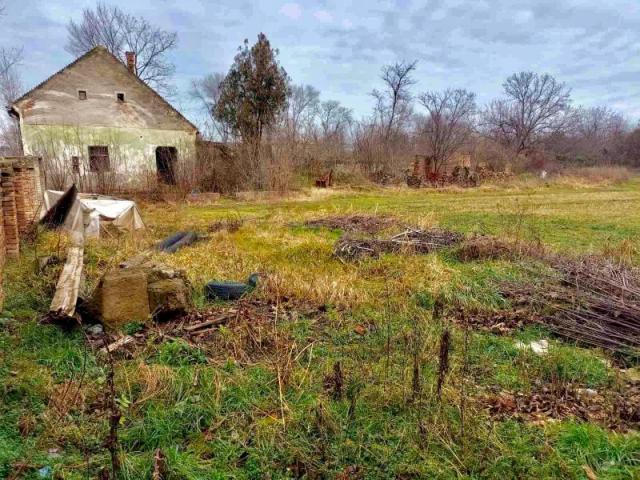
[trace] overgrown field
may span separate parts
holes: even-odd
[[[408,227],[437,227],[468,235],[484,234],[568,256],[598,254],[628,266],[640,265],[640,181],[611,185],[544,185],[452,191],[392,189],[316,193],[273,201],[237,202],[225,199],[211,206],[158,203],[140,205],[147,228],[138,238],[104,237],[86,247],[87,292],[104,272],[177,230],[196,230],[208,238],[173,254],[153,253],[159,261],[185,269],[192,284],[195,306],[205,312],[241,311],[233,321],[199,335],[186,335],[178,325],[127,324],[121,333],[137,336],[135,346],[115,353],[115,401],[122,416],[117,425],[122,479],[152,478],[155,465],[165,479],[280,478],[588,478],[631,479],[640,477],[639,412],[632,409],[640,403],[637,360],[558,338],[544,325],[529,320],[534,315],[503,294],[501,285],[533,282],[548,268],[535,259],[497,258],[462,259],[455,244],[424,255],[402,250],[349,262],[333,256],[334,244],[352,224],[343,216],[372,215],[382,219],[378,228],[355,224],[348,238],[388,237]],[[105,444],[109,431],[107,400],[109,365],[79,328],[69,332],[37,322],[49,303],[60,267],[54,265],[37,274],[35,256],[64,253],[64,238],[49,231],[25,251],[20,262],[6,265],[6,311],[0,321],[0,478],[96,478],[112,464]],[[261,274],[258,288],[238,304],[206,304],[201,289],[211,279],[245,280],[253,271]],[[549,351],[540,355],[523,345],[547,339]],[[489,319],[488,329],[477,319]],[[154,456],[164,457],[159,468]]]

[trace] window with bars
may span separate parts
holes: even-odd
[[[87,98],[87,94],[86,90],[78,90],[78,96],[79,100],[86,100]]]
[[[110,162],[108,150],[108,146],[89,146],[89,166],[90,172],[98,173],[110,171]]]

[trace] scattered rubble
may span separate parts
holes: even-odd
[[[434,228],[426,230],[410,229],[386,239],[359,239],[346,236],[338,240],[334,247],[334,255],[344,261],[354,261],[369,257],[375,258],[385,253],[397,253],[402,252],[424,254],[459,243],[464,238],[463,234]]]
[[[352,233],[366,233],[372,235],[393,227],[397,225],[398,221],[392,217],[380,215],[352,214],[354,215],[334,216],[330,216],[306,221],[304,225],[308,227],[320,227]]]
[[[146,321],[151,317],[158,320],[165,320],[184,313],[191,307],[190,285],[184,272],[150,260],[146,260],[144,256],[137,256],[122,264],[127,267],[115,269],[105,274],[99,282],[90,299],[83,304],[83,313],[101,321],[108,327],[115,328],[132,321]]]

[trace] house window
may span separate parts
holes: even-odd
[[[90,171],[96,173],[100,173],[110,171],[110,162],[108,150],[108,146],[89,146],[89,167]]]
[[[120,103],[124,103],[125,101],[125,94],[123,93],[118,93],[116,94],[117,98],[117,101]]]
[[[78,156],[73,156],[71,157],[72,163],[72,172],[75,174],[79,174],[80,172],[80,161]]]
[[[86,90],[78,90],[78,96],[79,100],[86,100],[87,98],[87,94]]]

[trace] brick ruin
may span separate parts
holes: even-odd
[[[3,275],[6,258],[18,258],[20,253],[20,237],[28,232],[31,225],[37,220],[37,216],[43,193],[42,188],[39,158],[34,157],[0,157],[0,210],[1,214],[0,229],[0,311],[4,303]]]

